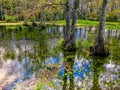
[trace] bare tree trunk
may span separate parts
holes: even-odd
[[[72,22],[71,26],[70,23],[70,5],[69,0],[67,0],[66,3],[66,29],[64,31],[64,42],[63,46],[64,50],[69,50],[67,51],[71,50],[70,51],[75,49],[75,30],[76,18],[76,14],[78,6],[78,1],[80,0],[75,0],[75,2],[73,4],[74,8],[73,9]]]
[[[103,0],[102,8],[101,11],[100,20],[99,27],[96,40],[95,45],[98,45],[103,44],[104,46],[104,42],[103,33],[105,29],[105,27],[106,15],[107,1],[108,0]]]
[[[75,27],[77,16],[77,10],[79,2],[79,0],[75,0],[74,5],[73,13],[72,18],[71,33],[71,38],[70,36],[71,43],[73,46],[74,48],[75,46]]]
[[[70,5],[69,0],[66,0],[66,28],[64,30],[64,44],[63,48],[66,49],[68,48],[68,45],[67,45],[69,42],[69,37],[68,37],[70,29]]]
[[[91,54],[95,55],[96,56],[107,56],[109,53],[107,49],[108,48],[105,48],[104,40],[103,35],[105,28],[106,15],[106,11],[108,0],[103,0],[103,2],[101,10],[100,21],[98,30],[95,42],[95,44],[92,48],[91,46],[90,49]]]

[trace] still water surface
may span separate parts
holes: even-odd
[[[76,31],[76,36],[77,48],[78,48],[76,52],[65,52],[59,48],[63,35],[63,27],[48,27],[44,30],[38,30],[37,28],[19,27],[8,27],[10,26],[2,27],[1,25],[0,30],[0,90],[10,90],[14,89],[19,90],[35,90],[33,89],[40,90],[120,90],[120,30],[105,30],[105,34],[104,37],[107,47],[109,47],[110,54],[108,57],[104,58],[98,58],[90,56],[89,55],[89,46],[93,44],[96,31],[96,27],[85,27],[77,28]],[[35,87],[37,84],[37,88]]]

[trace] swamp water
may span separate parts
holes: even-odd
[[[120,90],[120,31],[118,30],[105,30],[105,34],[104,37],[107,47],[109,47],[110,54],[108,57],[104,58],[98,58],[90,56],[89,55],[89,46],[93,45],[94,41],[95,34],[96,32],[95,27],[87,27],[77,28],[76,33],[76,42],[77,48],[78,48],[76,52],[72,52],[70,53],[62,51],[59,47],[62,42],[63,32],[63,27],[48,27],[44,30],[39,30],[36,28],[21,27],[17,27],[1,26],[0,29],[0,90],[14,90],[12,89],[19,90]]]

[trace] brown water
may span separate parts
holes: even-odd
[[[70,53],[68,52],[64,52],[59,48],[63,34],[63,27],[48,27],[44,30],[38,30],[37,28],[19,27],[9,27],[11,26],[3,27],[1,25],[0,30],[0,90],[11,90],[15,88],[17,90],[72,90],[120,90],[120,31],[118,30],[105,30],[105,34],[104,37],[107,47],[109,47],[110,54],[108,57],[104,58],[98,58],[89,56],[89,46],[93,44],[94,42],[95,33],[96,33],[95,27],[85,27],[77,28],[76,33],[76,39],[78,50],[75,52]]]

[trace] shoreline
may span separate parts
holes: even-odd
[[[76,27],[87,26],[95,26],[95,27],[99,25],[99,22],[97,21],[81,20],[77,20],[76,25]],[[0,21],[0,26],[20,26],[24,24],[24,22],[23,21],[17,22],[10,22]],[[120,23],[118,22],[106,22],[106,28],[109,29],[113,29],[120,30]],[[59,26],[65,26],[66,22],[65,24],[65,20],[60,20],[56,21],[50,21],[46,22],[46,25],[50,25]],[[33,22],[28,22],[28,23],[31,27],[31,23]],[[38,20],[36,23],[39,24]]]

